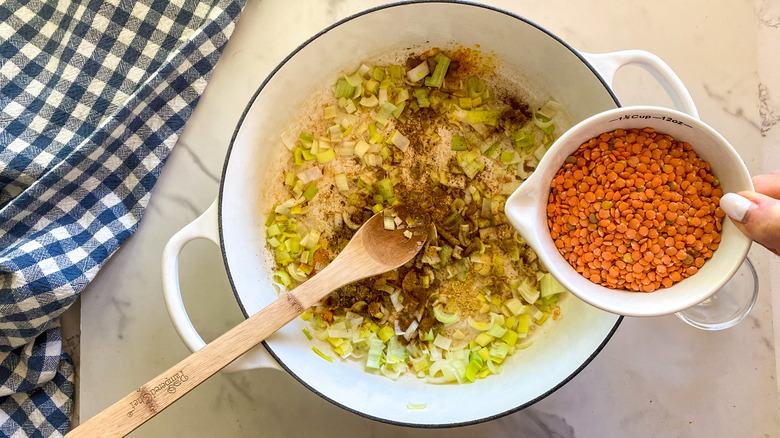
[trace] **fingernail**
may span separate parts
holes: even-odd
[[[744,197],[733,193],[727,193],[720,199],[720,205],[724,212],[732,219],[741,223],[744,223],[748,212],[753,204],[751,201]]]

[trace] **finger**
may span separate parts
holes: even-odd
[[[755,192],[763,194],[776,199],[780,199],[780,170],[776,170],[769,174],[755,176],[752,180],[755,188]]]
[[[721,199],[720,204],[726,214],[733,220],[746,236],[776,253],[780,253],[780,200],[756,192],[740,192],[739,194],[729,193],[724,195]]]

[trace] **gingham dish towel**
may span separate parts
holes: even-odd
[[[74,392],[72,363],[62,351],[58,319],[108,259],[135,230],[166,159],[199,98],[242,9],[244,0],[1,0],[0,5],[0,437],[59,437],[69,431]]]

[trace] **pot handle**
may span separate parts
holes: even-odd
[[[193,352],[202,349],[206,344],[193,325],[184,306],[179,283],[178,267],[179,255],[184,246],[189,242],[196,239],[207,239],[219,246],[217,199],[204,213],[173,235],[167,243],[163,251],[162,264],[163,293],[170,318],[179,335],[187,347]],[[279,365],[271,356],[261,343],[223,369],[228,373],[259,368],[282,369]]]
[[[644,50],[628,50],[601,54],[581,53],[585,58],[600,74],[607,84],[611,87],[615,72],[626,65],[636,65],[645,69],[659,82],[670,97],[676,109],[686,113],[698,119],[699,115],[693,100],[685,85],[671,68],[657,56]]]

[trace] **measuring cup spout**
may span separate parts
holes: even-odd
[[[511,224],[518,232],[532,247],[536,247],[543,232],[540,227],[546,226],[546,218],[542,209],[541,194],[538,186],[539,182],[538,179],[532,176],[518,187],[515,191],[508,199],[505,206],[505,213]]]

